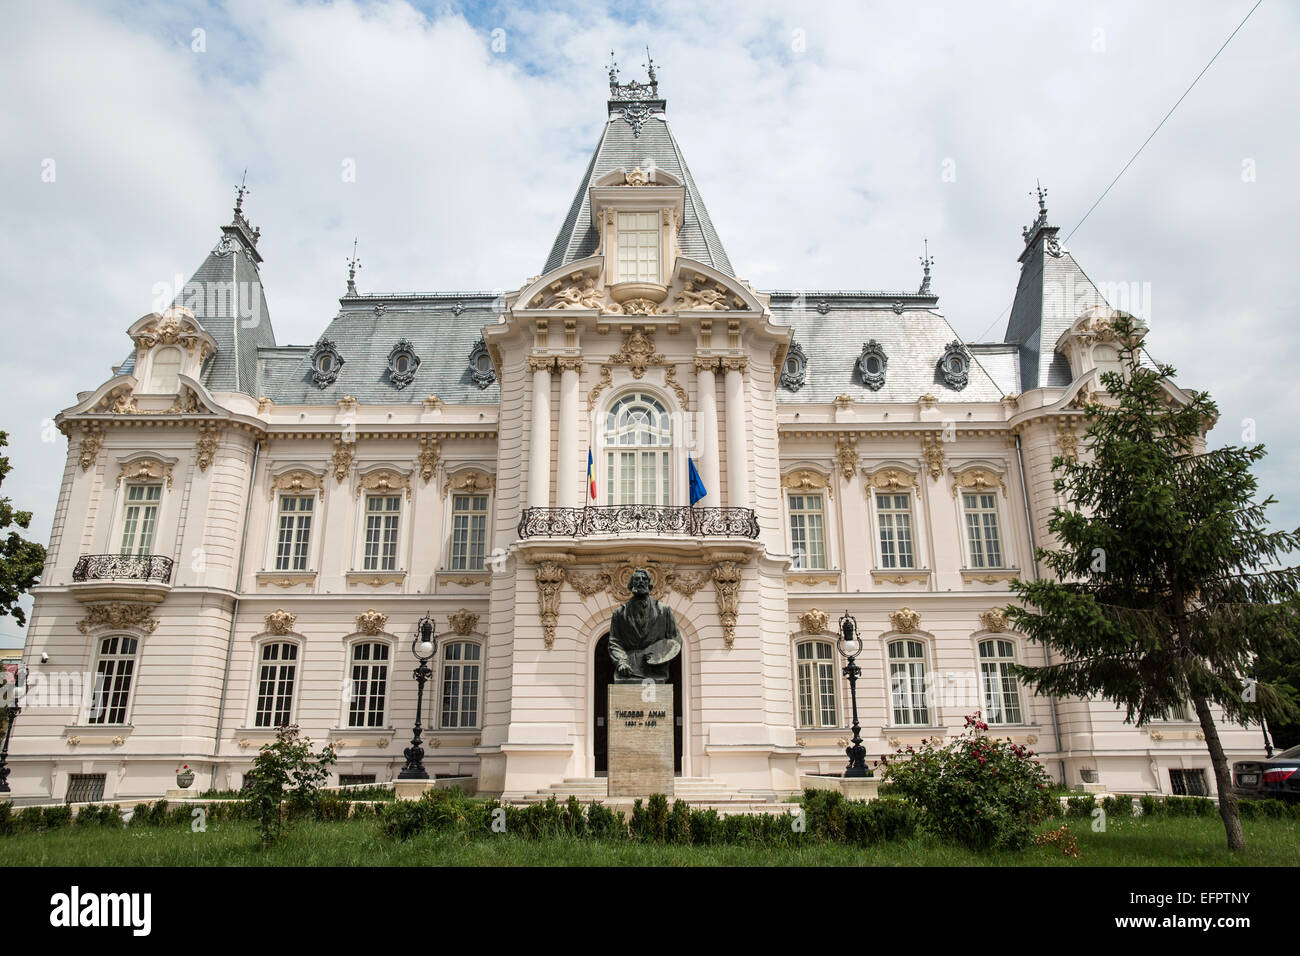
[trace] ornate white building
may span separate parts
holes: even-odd
[[[29,699],[12,738],[10,781],[17,799],[160,796],[187,763],[205,786],[238,787],[258,748],[285,721],[338,745],[341,782],[390,781],[401,767],[416,708],[410,635],[427,610],[440,633],[424,710],[429,772],[476,776],[481,791],[518,797],[549,788],[599,794],[605,763],[606,627],[634,567],[646,566],[686,637],[675,679],[680,794],[776,796],[799,790],[801,773],[840,771],[849,732],[849,694],[831,632],[847,610],[865,638],[858,698],[868,756],[960,732],[964,715],[981,708],[995,731],[1031,745],[1055,777],[1131,792],[1204,789],[1209,761],[1197,725],[1183,714],[1139,730],[1109,703],[1036,697],[1005,675],[1006,663],[1044,659],[1005,624],[1009,579],[1040,574],[1032,558],[1053,505],[1051,458],[1078,453],[1082,401],[1115,358],[1104,300],[1058,239],[1043,202],[1023,237],[1019,286],[1003,342],[964,344],[943,316],[926,261],[919,291],[758,292],[735,273],[671,131],[652,71],[649,84],[611,82],[608,120],[542,272],[510,293],[360,294],[351,278],[336,314],[313,346],[277,346],[259,274],[258,238],[237,201],[233,220],[170,309],[145,315],[126,329],[135,348],[110,377],[57,416],[70,444],[45,569],[28,630]],[[1256,750],[1256,734],[1229,726],[1223,737],[1232,754]],[[688,459],[708,493],[691,507]]]

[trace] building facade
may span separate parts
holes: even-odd
[[[671,131],[656,82],[620,84],[612,71],[608,120],[542,272],[508,293],[360,294],[351,275],[336,314],[312,346],[277,345],[260,279],[258,237],[237,200],[232,221],[173,304],[129,325],[133,351],[110,377],[57,416],[70,444],[44,573],[29,626],[27,700],[10,748],[16,799],[159,796],[187,763],[204,786],[239,787],[258,749],[285,722],[339,748],[339,782],[390,781],[399,769],[416,710],[410,635],[426,612],[437,621],[438,649],[423,708],[429,772],[475,776],[483,793],[598,792],[605,761],[606,628],[635,567],[646,567],[686,639],[673,673],[681,792],[772,798],[799,790],[801,774],[842,770],[851,715],[834,636],[840,614],[852,613],[865,640],[857,700],[870,756],[956,733],[978,708],[996,732],[1030,745],[1055,778],[1122,791],[1199,792],[1208,787],[1208,754],[1190,713],[1137,729],[1111,703],[1040,698],[1008,676],[1007,664],[1045,660],[1005,622],[1009,580],[1039,575],[1033,556],[1054,505],[1052,458],[1080,454],[1082,406],[1117,360],[1107,304],[1059,240],[1044,203],[1022,237],[1020,281],[1003,342],[964,343],[943,316],[926,261],[918,291],[758,292],[733,269]],[[1257,750],[1256,731],[1224,727],[1231,755]],[[706,493],[691,502],[692,465]]]

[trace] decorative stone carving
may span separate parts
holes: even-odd
[[[303,470],[294,470],[275,477],[271,483],[270,498],[274,499],[277,493],[282,491],[294,494],[299,494],[314,490],[318,492],[319,497],[323,499],[324,495],[324,482],[321,477]]]
[[[1001,476],[983,468],[974,468],[962,472],[956,476],[952,484],[952,494],[955,499],[961,489],[967,489],[978,492],[989,491],[996,487],[1000,488],[1003,498],[1007,497],[1007,491],[1006,486]]]
[[[358,632],[367,635],[376,635],[383,633],[388,619],[387,615],[373,608],[369,608],[363,613],[355,617]]]
[[[346,394],[336,402],[340,412],[352,412],[358,410],[359,404],[355,398],[351,394]]]
[[[686,281],[682,290],[674,300],[679,309],[724,311],[734,307],[728,300],[729,291],[718,283],[711,287],[691,281]],[[745,308],[743,301],[736,297],[734,308]]]
[[[561,279],[550,286],[553,298],[548,308],[555,309],[601,309],[604,304],[604,291],[596,286],[594,278],[579,273],[570,277],[567,286]]]
[[[177,398],[164,414],[195,414],[203,411],[196,393],[187,386],[181,386],[178,391]]]
[[[1025,738],[1026,744],[1032,746],[1038,743],[1039,737],[1035,734],[1028,734]]]
[[[89,426],[83,431],[79,446],[79,463],[83,472],[89,470],[94,464],[102,447],[103,441],[103,432],[97,426]]]
[[[1078,460],[1079,437],[1074,431],[1072,425],[1062,421],[1057,427],[1056,438],[1062,457],[1071,461]]]
[[[979,617],[984,629],[991,632],[1000,633],[1006,631],[1008,623],[1003,608],[996,607],[980,613]]]
[[[449,617],[449,622],[455,634],[466,637],[474,632],[480,616],[462,608]]]
[[[372,491],[380,493],[391,493],[401,490],[405,490],[405,497],[407,501],[411,500],[412,491],[408,475],[399,474],[391,470],[382,469],[367,474],[358,482],[355,495],[358,500],[364,491]]]
[[[918,398],[918,403],[922,410],[932,409],[937,407],[938,401],[936,397],[931,393],[928,392]]]
[[[914,475],[896,468],[887,468],[870,473],[864,468],[861,473],[868,478],[867,487],[896,492],[916,487]]]
[[[589,391],[588,400],[588,411],[593,409],[601,392],[612,384],[612,369],[607,365],[603,365],[599,380],[593,388]]]
[[[209,429],[200,425],[200,432],[196,444],[196,465],[203,474],[213,464],[219,440],[219,434],[216,428]]]
[[[1160,741],[1164,739],[1164,734],[1159,730],[1152,730],[1150,733],[1150,739],[1154,741]]]
[[[569,582],[580,594],[584,598],[588,598],[607,589],[611,586],[611,578],[609,572],[601,571],[588,574],[566,570],[566,578]]]
[[[642,297],[632,297],[620,303],[613,303],[608,306],[607,311],[613,314],[638,315],[650,315],[663,314],[663,311],[653,299]]]
[[[683,410],[687,410],[689,405],[688,400],[688,395],[686,390],[676,377],[676,366],[669,365],[664,369],[665,379],[665,384],[673,390],[676,395]]]
[[[441,496],[445,499],[449,493],[479,494],[490,491],[495,488],[495,476],[476,470],[475,471],[461,472],[453,476],[448,476],[443,485]]]
[[[920,614],[906,606],[897,611],[891,612],[889,616],[893,629],[900,633],[914,633],[920,625]]]
[[[947,345],[939,364],[938,374],[943,383],[955,391],[962,391],[969,383],[970,355],[967,349],[960,341],[955,340]]]
[[[468,357],[468,364],[471,381],[475,386],[481,389],[486,389],[496,381],[496,375],[489,351],[484,340],[480,338],[473,347]]]
[[[842,393],[833,400],[833,404],[837,410],[844,410],[852,408],[856,404],[852,396]]]
[[[829,477],[808,469],[802,469],[788,473],[782,477],[782,488],[806,492],[825,490],[829,497],[833,497]]]
[[[275,403],[267,396],[264,395],[259,397],[258,402],[258,414],[265,414]]]
[[[278,609],[265,616],[265,630],[274,635],[282,636],[292,633],[296,619],[296,615],[284,609]]]
[[[188,310],[172,308],[167,310],[156,319],[139,330],[132,337],[138,349],[148,350],[158,345],[179,345],[191,354],[197,350],[200,354],[200,365],[214,351],[205,334]]]
[[[795,393],[805,384],[807,368],[807,356],[801,345],[797,342],[792,342],[785,359],[779,379],[779,386]]]
[[[89,605],[86,610],[86,616],[77,623],[78,630],[84,635],[98,629],[126,629],[145,634],[152,634],[158,626],[158,621],[152,617],[152,609],[151,605],[116,602]]]
[[[409,341],[401,339],[388,354],[388,370],[390,382],[399,390],[404,388],[413,381],[420,365],[421,361]]]
[[[636,329],[626,336],[620,350],[611,357],[607,365],[628,367],[635,379],[642,379],[647,368],[651,366],[661,366],[666,364],[665,356],[655,351],[653,337],[640,329]]]
[[[858,454],[857,449],[857,436],[841,434],[837,437],[835,453],[845,482],[851,481],[857,469]]]
[[[816,634],[822,634],[827,632],[829,617],[826,613],[815,607],[798,616],[803,633]]]
[[[863,344],[862,352],[857,360],[856,365],[863,383],[866,387],[874,391],[879,390],[885,383],[888,358],[883,348],[874,338]]]
[[[637,166],[632,171],[625,173],[625,180],[624,185],[633,186],[644,186],[653,185],[648,175]]]
[[[123,386],[109,392],[99,403],[99,409],[115,415],[122,414],[141,414],[131,393],[129,387]]]
[[[356,442],[345,442],[340,439],[335,439],[333,443],[332,464],[336,482],[341,483],[345,480],[352,466],[356,452]]]
[[[730,649],[734,646],[736,624],[738,619],[739,595],[742,579],[742,569],[738,563],[731,561],[722,561],[714,565],[711,574],[714,582],[720,619],[723,626],[725,648]]]
[[[730,371],[738,371],[742,372],[746,370],[748,362],[748,356],[725,356],[719,359],[719,366],[724,373]]]
[[[311,354],[312,380],[317,387],[322,389],[334,383],[337,379],[344,361],[333,342],[327,338],[322,338],[316,345]]]
[[[440,456],[440,442],[435,437],[420,438],[419,445],[420,449],[417,456],[417,460],[420,467],[420,475],[426,486],[434,475]]]
[[[560,593],[565,574],[563,566],[553,561],[544,561],[536,567],[535,575],[538,592],[539,613],[543,627],[545,648],[549,650],[553,648],[555,637],[555,630],[558,620]]]
[[[932,480],[937,481],[941,478],[944,470],[946,458],[942,443],[935,437],[923,438],[922,455],[929,473]]]
[[[129,481],[153,481],[165,479],[168,491],[173,489],[173,465],[165,464],[155,459],[148,458],[134,461],[123,466],[119,473],[117,481],[119,487],[124,478]]]

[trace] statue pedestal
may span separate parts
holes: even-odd
[[[674,791],[674,735],[675,717],[672,685],[660,684],[648,687],[638,684],[610,684],[608,688],[608,797],[644,797],[657,792],[670,797]]]

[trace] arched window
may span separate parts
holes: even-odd
[[[171,394],[177,392],[179,387],[178,376],[181,363],[181,351],[175,347],[165,347],[157,350],[153,357],[151,369],[149,391],[158,394]]]
[[[351,661],[352,665],[348,720],[348,727],[384,727],[390,647],[386,642],[358,642],[352,648]]]
[[[828,641],[803,641],[796,646],[799,728],[823,728],[840,726],[839,714],[836,695],[836,672],[834,664],[834,649]]]
[[[980,661],[982,694],[986,721],[991,724],[1018,724],[1023,723],[1018,680],[1009,672],[1009,665],[1015,663],[1015,647],[1012,641],[1001,639],[980,640],[978,648]]]
[[[672,426],[667,410],[654,396],[644,393],[630,393],[616,400],[607,414],[604,436],[607,466],[607,503],[611,505],[669,505],[671,501],[671,472]]]
[[[926,688],[926,673],[923,642],[915,640],[896,640],[888,644],[891,704],[894,725],[929,725],[929,718]]]
[[[254,727],[276,727],[288,725],[291,721],[298,652],[298,644],[287,642],[270,642],[262,646],[259,664],[257,699]]]
[[[481,646],[477,643],[465,641],[445,645],[442,658],[441,728],[446,729],[475,727],[478,722],[478,699],[480,676]]]
[[[87,720],[89,724],[125,724],[126,720],[138,642],[135,637],[115,635],[103,638],[100,642],[91,707]]]

